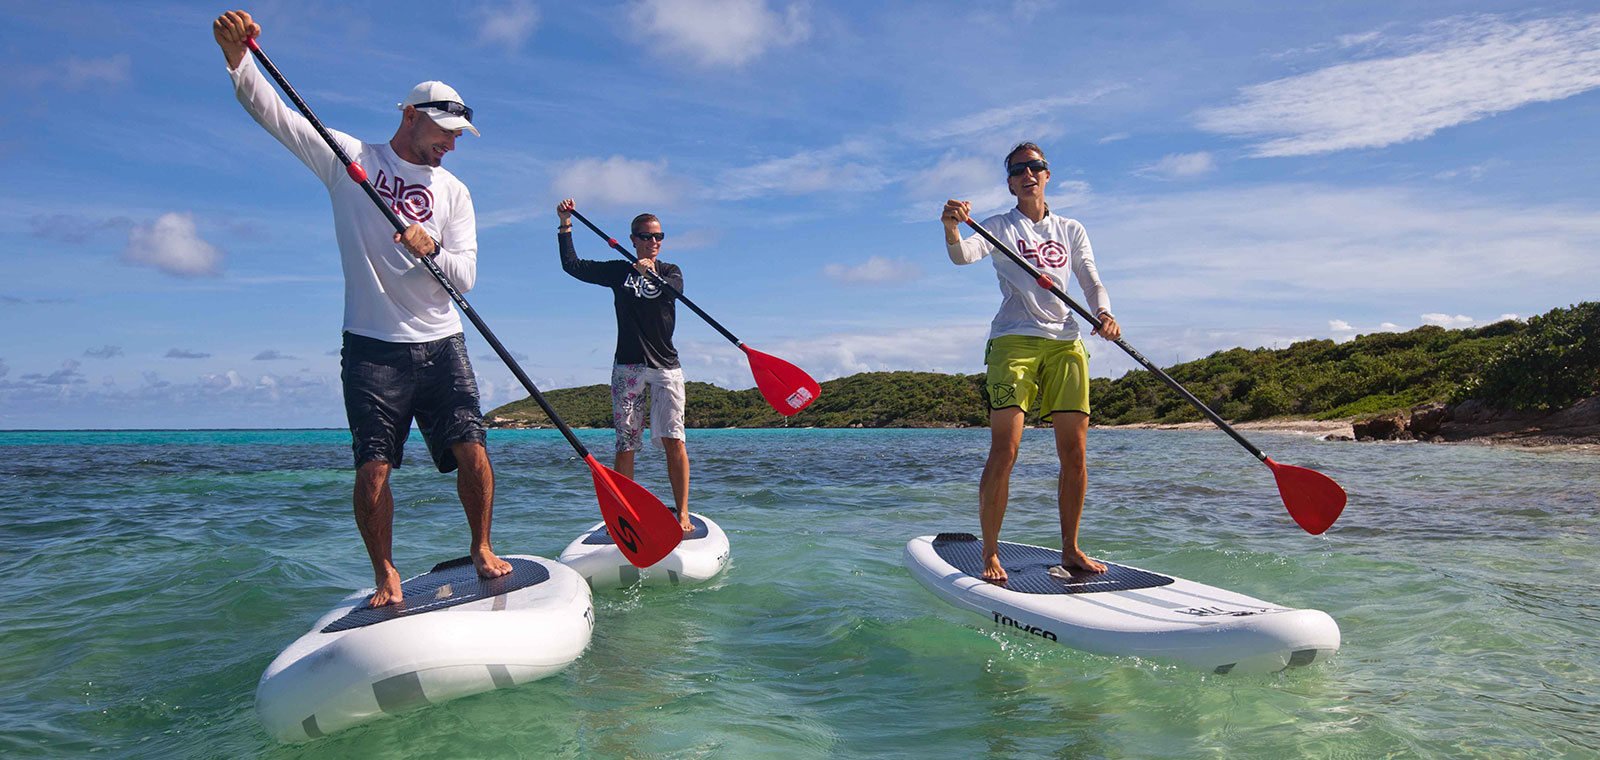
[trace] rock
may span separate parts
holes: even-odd
[[[1363,422],[1352,423],[1352,428],[1355,439],[1359,441],[1374,440],[1399,440],[1405,438],[1405,419],[1399,415],[1394,415],[1374,418]]]
[[[1448,406],[1441,403],[1416,408],[1411,411],[1410,418],[1406,425],[1406,429],[1411,435],[1419,440],[1429,440],[1438,436],[1442,423],[1450,419],[1450,410]]]
[[[1354,441],[1355,439],[1353,436],[1333,433],[1323,436],[1321,440],[1328,441]]]

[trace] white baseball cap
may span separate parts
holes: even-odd
[[[476,136],[481,136],[477,129],[471,124],[472,109],[465,106],[456,90],[440,81],[425,81],[415,86],[403,102],[398,105],[402,111],[409,106],[415,106],[419,112],[427,114],[439,127],[450,131],[461,130],[469,131]]]

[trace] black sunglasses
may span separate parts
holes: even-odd
[[[655,233],[633,233],[633,237],[643,240],[654,240],[658,242],[665,240],[665,233],[661,232],[657,232]]]
[[[416,109],[431,108],[442,111],[450,115],[462,116],[471,124],[473,117],[473,109],[455,101],[433,101],[423,103],[413,104]]]
[[[1010,164],[1007,169],[1008,177],[1013,177],[1021,175],[1024,171],[1029,169],[1033,170],[1036,174],[1048,170],[1049,166],[1048,162],[1042,159],[1036,159],[1028,161]]]

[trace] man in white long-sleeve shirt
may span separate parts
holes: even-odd
[[[393,500],[389,485],[390,469],[401,465],[404,444],[414,417],[440,473],[457,470],[457,488],[471,531],[470,555],[479,575],[491,578],[509,573],[512,567],[493,553],[490,541],[494,485],[476,384],[466,351],[460,318],[449,296],[417,258],[430,257],[462,293],[472,289],[476,276],[475,218],[470,193],[441,163],[462,131],[478,132],[470,123],[472,114],[454,90],[439,82],[421,82],[400,106],[403,120],[387,143],[363,143],[343,133],[328,130],[348,156],[365,168],[376,190],[410,226],[398,234],[306,119],[284,103],[247,53],[247,41],[262,31],[246,12],[233,10],[216,18],[213,35],[223,52],[237,97],[252,117],[319,177],[331,196],[345,285],[341,379],[357,471],[354,498],[355,516],[376,576],[373,608],[402,600],[401,578],[391,559]]]
[[[1086,443],[1089,409],[1088,357],[1070,308],[977,234],[963,240],[958,227],[970,216],[970,202],[949,200],[942,213],[948,255],[955,265],[973,264],[992,253],[1003,301],[991,325],[985,356],[990,413],[991,446],[980,484],[980,521],[985,579],[1002,583],[1008,576],[998,557],[998,536],[1008,502],[1010,474],[1017,458],[1026,412],[1037,407],[1042,420],[1053,425],[1061,467],[1058,488],[1063,571],[1103,572],[1106,567],[1080,550],[1077,537],[1086,491]],[[1086,231],[1078,221],[1051,214],[1043,196],[1051,174],[1040,148],[1032,142],[1021,143],[1006,156],[1008,190],[1019,199],[1015,209],[983,220],[982,226],[1065,289],[1067,274],[1074,275],[1102,325],[1095,333],[1108,340],[1120,338],[1120,328],[1110,311],[1110,299],[1099,279]]]

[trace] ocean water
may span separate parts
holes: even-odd
[[[340,597],[372,580],[350,512],[349,440],[343,431],[129,432],[0,432],[0,576],[9,592],[0,614],[0,757],[727,758],[1600,758],[1600,457],[1438,445],[1332,443],[1278,433],[1250,437],[1278,461],[1319,469],[1347,487],[1351,505],[1329,534],[1313,538],[1298,529],[1281,506],[1269,471],[1219,432],[1092,430],[1091,478],[1082,541],[1091,554],[1331,614],[1343,629],[1343,650],[1328,664],[1266,676],[1219,676],[1144,660],[1087,654],[987,626],[981,618],[940,603],[901,568],[901,549],[910,537],[942,531],[976,531],[976,483],[987,444],[987,430],[690,430],[693,508],[712,516],[731,534],[731,569],[708,587],[650,589],[597,596],[595,637],[586,655],[566,671],[540,682],[433,706],[296,746],[274,744],[255,722],[252,692],[265,665]],[[553,431],[492,431],[490,445],[497,476],[496,550],[552,557],[599,517],[587,469]],[[432,471],[415,436],[396,478],[396,561],[406,576],[465,553],[466,529],[450,478]],[[1056,535],[1053,455],[1048,431],[1027,431],[1003,537],[1051,546]],[[636,479],[670,502],[661,453],[644,451]],[[587,446],[608,453],[610,431],[581,431]]]

